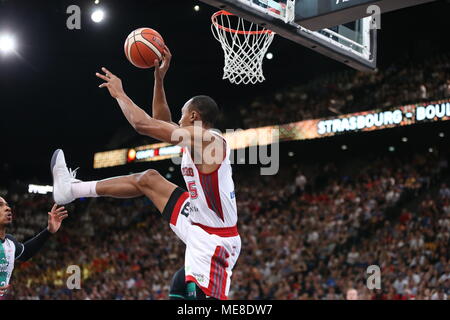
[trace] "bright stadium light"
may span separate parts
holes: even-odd
[[[53,191],[53,187],[51,186],[45,185],[47,186],[41,185],[39,185],[29,184],[28,188],[28,192],[30,193],[45,194],[52,193]]]
[[[194,7],[194,11],[198,12],[200,10],[200,6],[199,5],[195,5]]]
[[[348,149],[347,145],[343,145],[342,144],[341,149],[345,151],[346,150]]]
[[[439,135],[439,137],[444,138],[445,136],[446,135],[442,132],[440,132]]]
[[[403,137],[402,140],[402,142],[406,142],[404,143],[408,142],[408,138],[407,137]]]
[[[269,60],[272,60],[274,57],[273,53],[270,52],[266,54],[266,58]]]
[[[1,35],[0,36],[0,51],[6,54],[15,51],[16,47],[16,42],[13,36],[8,34],[3,34]]]
[[[95,4],[99,4],[100,1],[99,0],[95,0],[94,4],[95,2]]]
[[[105,14],[103,10],[101,9],[97,9],[92,13],[91,18],[95,23],[99,23],[103,21]]]

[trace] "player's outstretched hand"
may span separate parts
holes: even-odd
[[[155,79],[159,81],[163,81],[168,70],[170,66],[172,55],[169,48],[166,45],[163,54],[162,64],[160,65],[158,60],[157,59],[154,61],[155,69]]]
[[[106,87],[113,98],[117,98],[124,93],[121,79],[116,76],[109,71],[109,70],[104,67],[102,67],[102,72],[103,70],[104,74],[96,73],[96,76],[106,82],[101,84],[99,87],[102,88]]]
[[[59,207],[55,204],[54,204],[50,212],[48,212],[48,231],[52,233],[56,233],[59,229],[61,227],[62,221],[68,217],[68,213],[65,209],[65,207]]]

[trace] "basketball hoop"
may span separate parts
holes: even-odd
[[[264,28],[254,23],[249,22],[227,11],[222,10],[212,15],[212,24],[211,28],[215,38],[221,43],[225,56],[224,72],[223,79],[227,79],[234,84],[255,84],[259,82],[263,82],[265,79],[262,68],[263,60],[268,48],[272,42],[275,34],[273,31]]]

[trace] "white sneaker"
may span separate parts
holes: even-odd
[[[60,205],[64,205],[73,202],[75,199],[72,192],[72,183],[81,182],[75,179],[76,170],[72,172],[71,170],[67,168],[64,154],[62,150],[58,148],[54,153],[51,160],[51,170],[53,177],[53,197],[56,204]]]

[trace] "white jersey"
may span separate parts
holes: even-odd
[[[22,244],[16,242],[12,236],[7,235],[4,241],[0,241],[0,288],[8,285],[12,274],[14,269],[14,265],[15,259],[19,257],[22,253],[24,249]],[[17,246],[22,246],[18,249]]]
[[[226,141],[221,135],[214,131],[210,130],[209,132],[223,139],[226,146],[226,154],[224,159],[217,170],[209,174],[204,174],[200,172],[196,166],[188,149],[184,147],[181,166],[184,179],[189,193],[190,201],[190,209],[189,218],[192,223],[214,228],[225,228],[237,226],[237,209],[234,184],[232,177],[232,169],[230,161],[230,150]]]

